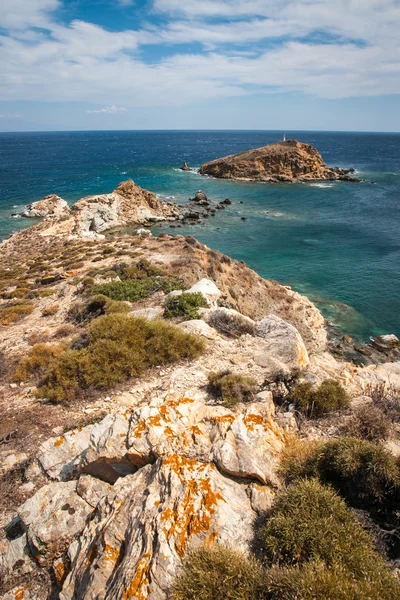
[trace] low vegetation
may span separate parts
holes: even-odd
[[[378,443],[388,439],[391,433],[392,425],[390,418],[377,406],[370,404],[368,404],[357,409],[345,428],[345,433],[350,436],[359,438]]]
[[[199,319],[200,317],[198,309],[202,307],[207,307],[207,302],[203,295],[199,292],[195,292],[193,293],[183,293],[177,296],[169,298],[166,304],[164,314],[166,318],[182,317],[188,320]]]
[[[262,569],[255,559],[249,558],[240,553],[217,545],[212,548],[203,547],[189,553],[184,560],[181,573],[174,584],[170,600],[259,600],[259,596],[262,574]]]
[[[396,600],[400,593],[400,584],[376,550],[372,538],[362,527],[353,513],[333,490],[324,486],[316,480],[298,482],[279,496],[267,517],[261,535],[265,560],[261,563],[234,550],[219,546],[200,548],[189,553],[184,560],[182,568],[172,588],[171,600]]]
[[[158,291],[162,291],[165,293],[178,289],[183,289],[182,282],[172,277],[148,277],[144,279],[119,281],[97,285],[92,288],[92,294],[101,294],[115,300],[123,300],[133,302],[146,298]]]
[[[394,423],[400,423],[400,394],[392,387],[383,382],[382,383],[368,386],[365,391],[365,395],[371,397],[374,405],[382,410],[387,417]]]
[[[372,568],[378,558],[371,539],[341,498],[331,489],[322,485],[317,479],[301,481],[289,487],[285,493],[278,497],[266,520],[261,536],[266,557],[270,565],[277,564],[290,566],[302,564],[311,560],[318,560],[330,567],[338,563],[348,569],[357,577],[362,577],[365,572]]]
[[[149,367],[163,365],[185,358],[193,358],[199,356],[204,350],[204,342],[172,325],[159,321],[150,321],[117,313],[98,317],[88,327],[87,333],[71,347],[59,352],[54,356],[54,347],[48,346],[33,347],[17,369],[17,377],[21,379],[28,375],[39,375],[38,393],[39,397],[45,397],[54,402],[61,402],[75,397],[89,389],[107,389],[131,377],[139,376]]]
[[[288,480],[293,480],[303,477],[316,477],[321,481],[332,486],[353,506],[370,510],[377,509],[383,505],[387,507],[399,498],[400,490],[400,465],[393,455],[381,447],[368,441],[349,437],[343,437],[314,445],[310,448],[304,448],[302,453],[293,451],[291,458],[288,454],[282,464],[282,469]]]
[[[254,335],[254,326],[251,321],[239,313],[232,312],[230,313],[223,310],[214,310],[210,317],[210,325],[220,332],[228,336],[228,337],[237,338],[245,334]]]
[[[223,401],[224,404],[229,407],[233,407],[242,402],[250,402],[259,389],[254,379],[235,373],[228,371],[222,371],[220,372],[210,373],[208,377],[209,383],[209,391],[214,394]]]
[[[16,322],[20,320],[26,316],[32,313],[35,307],[34,303],[26,302],[21,303],[10,303],[6,305],[0,306],[0,325],[9,325]]]
[[[98,317],[106,314],[121,313],[127,313],[131,310],[130,306],[127,302],[112,300],[105,295],[97,294],[99,295],[92,296],[85,302],[80,304],[74,305],[69,312],[69,317],[74,322],[78,324],[84,324]]]
[[[298,383],[291,391],[287,399],[288,402],[294,404],[295,409],[307,417],[318,419],[328,414],[349,407],[349,398],[343,386],[337,381],[331,379],[327,379],[322,382],[318,388],[314,388],[310,382]]]

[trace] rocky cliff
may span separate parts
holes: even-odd
[[[174,220],[179,214],[179,210],[176,205],[164,203],[153,193],[138,186],[130,179],[120,183],[112,193],[91,196],[83,198],[69,208],[66,202],[57,196],[52,195],[30,205],[23,215],[33,217],[46,217],[37,230],[46,235],[75,235],[93,237],[107,230],[132,224],[143,225],[166,220]]]
[[[111,195],[99,196],[100,209],[92,198],[84,199],[65,221],[50,218],[11,237],[0,245],[8,266],[0,271],[0,514],[0,600],[100,599],[166,600],[186,555],[192,548],[219,543],[250,554],[254,548],[255,524],[262,520],[284,487],[279,464],[288,441],[299,434],[311,440],[341,435],[341,427],[361,405],[372,408],[368,389],[388,385],[395,403],[400,390],[400,364],[395,362],[362,368],[334,358],[327,350],[327,337],[321,312],[306,298],[275,282],[264,280],[245,265],[209,249],[190,236],[160,234],[159,238],[123,235],[88,238],[88,222],[107,205],[107,196],[127,220],[139,202],[146,212],[164,210],[151,197],[140,193],[131,181]],[[203,298],[198,313],[172,318],[174,328],[205,342],[202,356],[154,364],[141,377],[130,372],[115,385],[84,388],[58,404],[38,395],[46,369],[67,351],[72,362],[63,363],[68,372],[79,355],[86,362],[92,326],[105,316],[114,324],[117,311],[125,324],[140,316],[139,328],[154,322],[161,331],[169,320],[164,307],[184,294]],[[352,401],[347,413],[334,412],[330,419],[306,422],[285,399],[297,380],[315,387],[328,378],[343,384]],[[214,394],[207,383],[212,372],[232,372],[241,378],[251,377],[253,391],[233,406]],[[101,340],[96,341],[101,374],[124,360],[123,344]],[[386,448],[400,455],[400,445],[395,433]],[[399,342],[393,337],[377,340],[391,347]],[[72,219],[74,226],[63,231],[62,226]],[[16,372],[26,357],[25,372]],[[165,282],[176,287],[171,293]]]
[[[354,170],[350,169],[329,168],[325,163],[320,154],[313,146],[292,139],[287,141],[282,141],[256,149],[214,160],[203,165],[200,169],[201,174],[221,178],[241,180],[271,182],[295,182],[329,180],[360,181],[349,175]]]

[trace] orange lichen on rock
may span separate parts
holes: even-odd
[[[148,574],[150,569],[150,562],[151,554],[146,552],[136,565],[136,573],[129,586],[122,595],[122,600],[128,600],[132,598],[136,600],[147,600],[149,592],[148,587],[150,582]]]
[[[182,497],[174,508],[168,507],[162,512],[161,519],[165,522],[164,533],[168,542],[173,542],[176,553],[181,557],[184,555],[188,542],[192,536],[210,530],[213,515],[219,502],[226,502],[222,494],[213,490],[210,479],[205,472],[207,468],[211,470],[212,466],[176,455],[171,455],[165,459],[164,464],[169,466],[178,476],[185,486],[185,490]],[[188,473],[193,474],[193,478],[187,479]]]
[[[57,447],[58,447],[63,444],[65,440],[64,436],[61,436],[61,437],[57,439],[54,443],[54,446]]]

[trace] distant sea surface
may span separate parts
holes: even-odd
[[[72,203],[84,196],[112,191],[123,179],[133,178],[137,184],[158,194],[161,198],[183,203],[200,188],[215,202],[229,197],[234,204],[203,224],[164,231],[193,235],[208,246],[245,262],[264,277],[277,280],[308,296],[317,304],[328,319],[359,340],[381,333],[400,333],[400,134],[372,134],[317,132],[287,132],[288,136],[310,143],[319,150],[329,166],[355,167],[357,176],[376,184],[336,182],[301,184],[275,184],[239,183],[203,177],[194,172],[183,172],[178,169],[185,160],[193,168],[215,158],[271,143],[281,138],[281,132],[180,131],[181,132],[84,132],[0,134],[0,239],[4,239],[18,229],[31,225],[31,220],[11,218],[11,213],[47,194],[55,193]],[[6,257],[1,257],[2,267],[6,262]]]

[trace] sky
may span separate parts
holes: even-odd
[[[0,131],[130,129],[262,129],[287,130],[400,131],[400,0],[4,0],[0,0]]]

